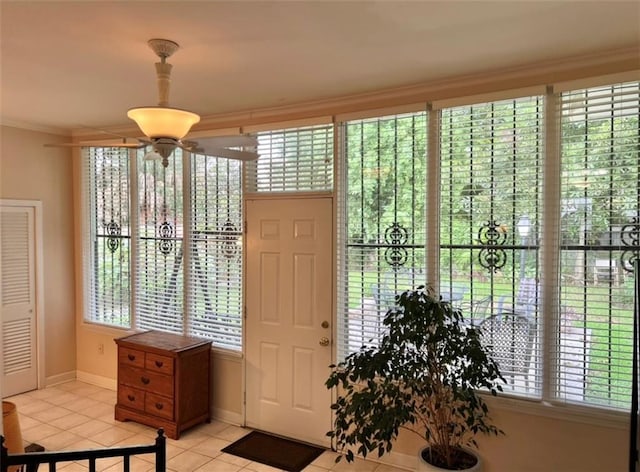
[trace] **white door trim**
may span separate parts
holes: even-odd
[[[35,289],[36,303],[36,351],[37,387],[40,389],[45,387],[45,363],[44,340],[44,282],[43,255],[42,202],[37,200],[0,199],[0,206],[7,207],[29,207],[34,208],[34,231],[35,239],[34,243],[35,251],[35,279],[36,285]],[[0,349],[0,365],[3,365],[2,353],[4,349]],[[0,323],[0,344],[2,341],[2,323]],[[0,398],[3,392],[0,389]]]

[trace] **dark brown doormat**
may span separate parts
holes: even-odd
[[[245,436],[226,447],[221,451],[237,456],[284,470],[291,472],[299,472],[319,456],[325,449],[303,443],[282,438],[257,431],[253,431]]]

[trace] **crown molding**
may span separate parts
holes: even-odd
[[[612,50],[494,70],[485,72],[441,79],[410,85],[288,105],[204,116],[194,129],[204,129],[223,126],[245,126],[325,115],[332,115],[433,101],[485,93],[498,92],[518,88],[546,85],[559,81],[575,80],[621,72],[640,70],[640,46]]]
[[[193,127],[191,131],[200,133],[221,128],[245,127],[324,116],[331,116],[406,105],[510,90],[518,88],[545,85],[606,75],[640,70],[640,46],[630,47],[541,62],[447,78],[387,89],[377,90],[280,106],[246,110],[202,116],[200,122]],[[104,139],[105,134],[133,138],[142,137],[139,130],[134,124],[96,128],[75,128],[71,132],[24,123],[9,124],[5,120],[2,124],[80,138]]]
[[[3,117],[0,123],[0,125],[4,126],[39,132],[66,137],[70,137],[72,134],[70,130],[38,124],[5,118]]]

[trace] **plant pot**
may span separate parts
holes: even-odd
[[[452,470],[444,468],[435,466],[427,462],[423,456],[423,452],[428,458],[426,450],[428,452],[429,446],[420,450],[418,454],[417,472],[449,472]],[[482,463],[480,456],[472,450],[468,448],[461,448],[465,453],[475,458],[476,459],[476,463],[468,468],[460,469],[453,469],[456,470],[462,470],[466,472],[480,472],[483,470]]]
[[[8,453],[14,454],[19,453],[24,453],[23,441],[22,439],[18,413],[16,405],[14,403],[6,401],[2,401],[3,423],[3,428],[5,441],[4,444],[8,451]],[[8,468],[8,472],[18,472],[22,466],[13,466]]]

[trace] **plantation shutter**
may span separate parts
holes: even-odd
[[[183,306],[184,288],[183,191],[182,153],[178,148],[170,157],[166,169],[159,160],[144,160],[144,151],[138,151],[137,168],[137,215],[135,281],[136,323],[138,328],[159,330],[177,333],[184,333]]]
[[[441,177],[440,200],[440,296],[462,311],[468,324],[484,328],[484,338],[508,383],[504,390],[516,394],[541,397],[541,370],[539,342],[542,324],[540,280],[539,241],[541,224],[544,101],[542,96],[525,96],[517,98],[442,109],[440,117],[440,169]]]
[[[246,163],[247,192],[298,192],[331,191],[333,187],[333,126],[329,125],[315,126],[257,132],[259,159]]]
[[[344,122],[340,128],[343,157],[339,166],[338,204],[342,210],[337,225],[340,251],[338,255],[338,355],[340,359],[364,345],[377,342],[384,333],[382,320],[387,311],[394,303],[394,298],[397,293],[424,283],[425,254],[426,112]]]
[[[242,347],[242,245],[243,230],[242,187],[242,164],[238,161],[216,158],[200,155],[191,155],[190,204],[191,223],[190,238],[189,279],[187,297],[188,334],[212,339],[214,346],[239,351]]]
[[[36,336],[35,315],[36,306],[35,293],[34,246],[35,236],[34,228],[35,209],[26,207],[3,205],[1,209],[1,251],[2,317],[2,326],[3,365],[0,377],[7,385],[15,386],[8,377],[33,372],[35,377],[35,340]],[[12,395],[7,391],[5,386],[5,395]],[[34,388],[29,383],[29,388]]]
[[[130,261],[131,241],[129,158],[127,149],[113,148],[87,148],[82,149],[83,184],[84,188],[83,211],[83,266],[85,298],[85,310],[84,317],[86,321],[124,327],[131,327],[130,296],[131,279],[130,274],[131,265]]]
[[[640,228],[640,119],[640,82],[564,91],[560,94],[561,156],[561,197],[560,306],[555,324],[558,329],[558,342],[555,366],[559,374],[554,396],[561,401],[628,409],[631,401],[631,351],[633,316],[633,275],[629,272],[631,257],[638,257]]]

